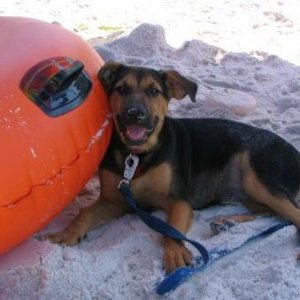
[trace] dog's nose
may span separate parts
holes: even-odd
[[[142,105],[141,105],[136,104],[128,106],[128,107],[126,111],[126,117],[131,120],[137,120],[141,121],[145,119],[147,115],[147,112],[146,108]]]

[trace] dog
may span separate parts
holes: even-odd
[[[132,211],[118,191],[118,185],[123,175],[125,159],[131,152],[139,156],[138,176],[132,180],[132,193],[140,208],[151,211],[159,209],[165,211],[168,223],[184,234],[188,231],[192,223],[194,209],[200,209],[212,204],[227,201],[240,201],[256,213],[276,213],[289,220],[300,229],[300,154],[294,147],[272,132],[234,121],[208,118],[200,119],[174,119],[167,116],[167,108],[171,99],[181,100],[187,96],[195,103],[197,85],[174,70],[156,70],[148,68],[127,66],[116,62],[107,62],[99,72],[98,77],[107,93],[115,127],[109,147],[99,168],[101,191],[100,199],[90,206],[83,209],[71,225],[61,232],[47,236],[52,242],[67,245],[73,245],[80,241],[88,231]],[[192,255],[182,242],[163,236],[164,268],[169,272],[191,263]],[[228,216],[233,221],[243,222],[253,219],[255,215]],[[227,222],[227,218],[219,222]]]

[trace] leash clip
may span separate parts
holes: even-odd
[[[135,173],[137,166],[139,162],[139,160],[138,156],[133,154],[130,154],[126,157],[125,162],[125,167],[123,177],[123,179],[129,182],[131,181]]]
[[[133,154],[130,154],[126,157],[125,162],[125,167],[123,175],[123,179],[119,182],[118,189],[120,190],[123,188],[121,187],[126,187],[126,189],[130,188],[130,184],[133,177],[135,173],[139,160],[138,156]]]

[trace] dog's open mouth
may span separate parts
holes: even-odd
[[[141,125],[131,125],[126,127],[125,128],[123,132],[123,133],[127,143],[130,145],[140,145],[144,143],[151,134],[152,133],[154,128],[147,128]]]
[[[137,142],[144,141],[147,136],[146,133],[147,132],[146,128],[143,127],[138,125],[131,125],[133,126],[128,126],[126,129],[126,137],[130,140],[134,142]]]
[[[159,120],[158,116],[153,119],[147,119],[146,122],[133,122],[123,121],[123,119],[119,116],[117,116],[116,119],[120,132],[124,139],[124,142],[129,146],[139,146],[146,142],[147,140],[151,135],[154,131]]]

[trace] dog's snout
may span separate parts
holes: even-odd
[[[127,110],[127,115],[130,117],[135,117],[139,119],[141,119],[145,118],[146,114],[146,110],[144,108],[136,107],[132,107]]]
[[[139,121],[145,120],[147,115],[147,111],[145,106],[140,104],[131,104],[133,105],[129,105],[126,110],[126,117],[131,120],[141,120]]]

